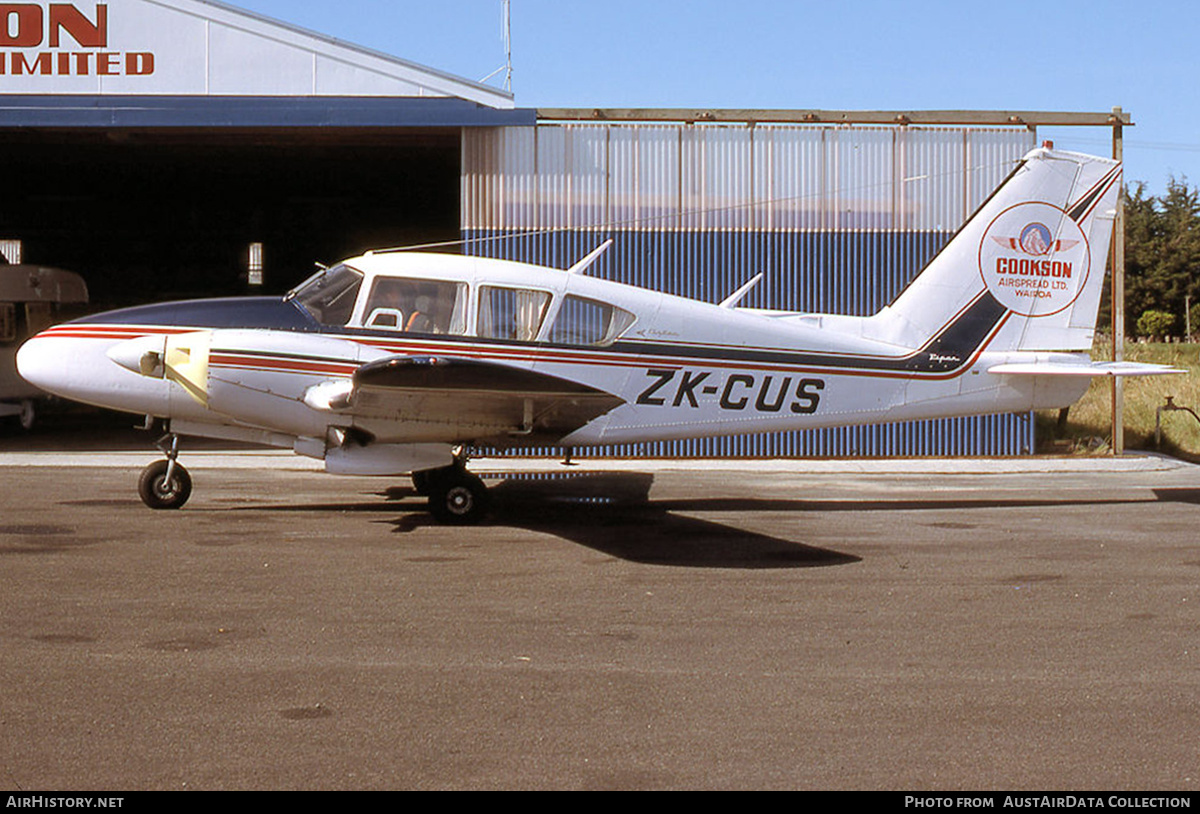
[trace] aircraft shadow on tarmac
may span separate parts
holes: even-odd
[[[761,568],[821,567],[859,562],[859,557],[680,514],[686,512],[782,512],[811,514],[845,512],[1044,507],[1168,502],[1200,505],[1200,488],[1161,488],[1153,490],[1154,498],[1118,497],[1077,500],[1066,497],[1050,499],[1035,496],[986,499],[977,498],[830,500],[763,498],[684,498],[651,500],[649,494],[654,476],[648,473],[602,472],[593,473],[508,476],[491,486],[493,505],[488,523],[548,533],[624,560],[644,563],[696,567]],[[437,524],[423,512],[413,512],[391,522],[398,533]],[[411,489],[396,486],[383,494],[393,501],[414,497]]]
[[[671,512],[672,502],[648,499],[653,477],[650,473],[601,472],[482,476],[490,482],[491,507],[484,526],[519,528],[549,534],[624,560],[649,564],[692,567],[764,569],[825,567],[860,562],[860,557]],[[455,528],[439,524],[425,509],[425,501],[411,486],[396,486],[378,493],[385,501],[291,504],[226,505],[220,511],[310,512],[315,511],[359,512],[372,514],[406,512],[386,522],[399,534],[422,528]],[[706,510],[703,499],[686,508],[692,511]],[[757,510],[756,501],[750,500],[741,507],[747,511]],[[721,511],[730,511],[725,500],[717,500]]]
[[[713,497],[650,499],[653,474],[624,472],[481,475],[491,481],[492,507],[485,525],[520,528],[549,534],[624,560],[646,564],[722,568],[799,568],[833,566],[859,562],[861,557],[685,515],[689,512],[781,512],[816,515],[821,513],[1110,505],[1165,502],[1200,505],[1200,488],[1160,488],[1152,490],[1153,498],[1121,496],[1084,498],[1007,495],[1003,498],[946,497],[930,499],[865,499],[833,500]],[[414,509],[387,521],[397,534],[439,525],[424,509],[424,502],[411,487],[398,486],[379,493],[387,501],[325,505],[301,504],[254,506],[254,510],[283,511],[339,510],[384,513]]]
[[[648,499],[654,476],[648,473],[601,472],[509,475],[489,487],[492,503],[487,525],[515,527],[550,534],[620,559],[647,564],[720,568],[801,568],[840,565],[861,561],[859,557],[672,512],[667,503]],[[392,521],[397,533],[437,524],[423,512],[414,512]],[[387,498],[400,501],[413,495],[412,489],[400,487],[387,490]],[[691,509],[703,511],[703,501]]]

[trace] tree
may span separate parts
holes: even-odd
[[[1137,321],[1137,331],[1140,336],[1149,336],[1153,341],[1158,341],[1167,336],[1174,326],[1176,320],[1175,316],[1167,312],[1152,309],[1143,312]]]
[[[1160,311],[1183,318],[1188,296],[1200,303],[1200,190],[1188,186],[1186,180],[1171,178],[1163,196],[1147,196],[1144,183],[1138,182],[1125,195],[1126,289],[1127,331],[1132,320],[1148,311]]]

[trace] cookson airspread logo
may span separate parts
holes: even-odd
[[[1001,304],[1019,314],[1027,316],[1048,316],[1069,307],[1080,294],[1090,271],[1090,253],[1086,238],[1077,224],[1061,208],[1045,203],[1030,202],[1015,205],[1001,212],[988,226],[981,241],[979,256],[980,271],[986,287]]]

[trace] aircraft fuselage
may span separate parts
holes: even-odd
[[[294,438],[323,438],[330,424],[360,429],[381,443],[471,442],[505,446],[558,444],[572,446],[799,429],[1060,406],[1079,396],[1079,381],[1054,386],[987,375],[987,367],[1015,358],[1013,353],[989,354],[987,344],[1004,326],[1007,312],[982,297],[921,348],[915,350],[823,329],[821,316],[729,309],[613,283],[520,264],[480,259],[396,254],[369,256],[358,263],[366,273],[346,325],[323,325],[294,299],[256,298],[155,305],[117,311],[58,326],[40,335],[22,350],[22,374],[60,395],[105,407],[184,422],[195,435],[222,427],[251,428]],[[480,422],[474,433],[462,418],[415,411],[406,415],[355,416],[351,422],[304,402],[306,393],[321,383],[350,380],[361,364],[394,356],[471,359],[575,381],[620,398],[621,405],[558,437]],[[455,333],[417,332],[364,325],[370,291],[383,279],[462,284],[465,316]],[[500,288],[547,294],[533,338],[480,336],[481,291]],[[592,325],[591,342],[556,340],[553,326],[567,296],[633,315],[627,329],[609,341]],[[181,337],[205,347],[187,349],[207,358],[203,381],[147,375],[135,365],[148,351],[161,351]],[[426,276],[413,277],[412,266],[424,266]]]

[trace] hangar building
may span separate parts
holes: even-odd
[[[1036,141],[1033,127],[855,125],[810,115],[810,121],[769,122],[754,114],[726,121],[705,113],[678,122],[517,108],[510,93],[209,0],[44,1],[0,4],[0,142],[6,188],[0,199],[0,249],[10,258],[82,272],[99,307],[189,296],[285,291],[323,264],[373,248],[466,239],[453,250],[567,267],[609,237],[615,241],[593,274],[688,296],[719,300],[761,271],[765,280],[744,302],[751,306],[866,314],[888,303]],[[1025,414],[642,446],[612,451],[617,454],[726,455],[850,455],[1021,454],[1032,449],[1032,416]]]

